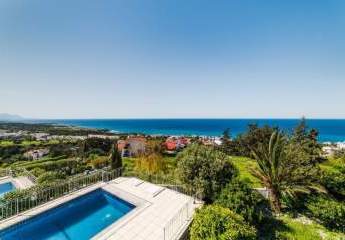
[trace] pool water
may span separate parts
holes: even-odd
[[[5,240],[9,239],[38,240],[44,239],[55,240],[86,240],[91,238],[115,222],[136,207],[122,200],[111,194],[101,189],[97,190],[77,198],[29,219],[23,223],[11,227],[0,232],[0,238]]]
[[[10,182],[8,182],[0,184],[0,197],[1,197],[6,193],[11,191],[15,189],[14,185]]]

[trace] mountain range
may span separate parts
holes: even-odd
[[[23,120],[24,118],[18,115],[11,114],[5,113],[0,113],[0,121],[14,121]]]

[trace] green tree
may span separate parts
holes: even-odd
[[[223,132],[222,141],[222,142],[219,148],[221,151],[227,154],[232,154],[234,151],[234,145],[232,141],[231,140],[230,129],[228,128]]]
[[[231,155],[250,157],[251,157],[251,155],[252,149],[256,149],[258,148],[260,143],[262,143],[267,144],[273,132],[278,130],[277,128],[273,128],[267,125],[262,127],[260,127],[256,124],[250,124],[247,131],[237,136],[230,142],[229,146],[225,152]]]
[[[268,202],[256,191],[251,188],[248,184],[242,181],[238,178],[235,178],[224,187],[218,197],[215,203],[221,206],[228,208],[232,211],[240,215],[248,222],[252,224],[257,225],[263,220],[269,216],[270,210]]]
[[[163,143],[162,140],[156,139],[154,140],[148,140],[146,143],[145,148],[145,152],[144,154],[148,155],[153,154],[157,154],[162,155],[163,151],[162,146]]]
[[[87,156],[86,155],[86,140],[82,140],[78,142],[78,154],[83,162],[85,161]]]
[[[165,170],[165,163],[162,155],[157,153],[151,153],[147,155],[142,155],[135,160],[135,170],[141,172],[150,176],[154,174],[156,174]]]
[[[122,158],[117,146],[117,143],[114,143],[112,147],[110,157],[109,157],[111,168],[114,169],[121,168],[122,166]]]
[[[304,151],[308,154],[312,161],[316,162],[320,162],[324,160],[321,156],[322,150],[322,145],[318,142],[317,137],[318,139],[318,131],[314,129],[309,130],[305,118],[302,118],[299,124],[297,125],[291,138],[291,144],[298,145],[298,146],[303,148]]]
[[[223,133],[222,139],[222,143],[225,144],[226,144],[231,141],[230,130],[228,127]]]
[[[282,202],[282,198],[290,198],[294,199],[299,192],[308,193],[311,189],[320,190],[321,189],[317,182],[318,169],[301,146],[301,148],[294,144],[289,144],[288,139],[279,132],[274,132],[271,136],[268,145],[264,144],[260,144],[258,148],[252,151],[254,157],[258,164],[258,168],[252,169],[252,173],[263,183],[270,192],[270,199],[273,209],[277,212],[281,212]]]
[[[237,174],[237,170],[229,160],[227,155],[210,147],[197,144],[192,144],[177,156],[177,160],[178,164],[177,171],[179,174],[180,180],[190,189],[197,193],[202,195],[204,199],[208,202],[212,201],[217,193]]]
[[[227,208],[222,207],[217,205],[209,205],[197,210],[194,216],[190,231],[190,236],[191,240],[252,240],[256,239],[256,230],[245,222],[242,217],[233,212]]]

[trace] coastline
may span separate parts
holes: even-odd
[[[85,128],[102,130],[106,129],[112,133],[117,134],[141,134],[157,136],[189,136],[212,137],[220,137],[225,129],[229,128],[232,138],[246,131],[249,124],[256,124],[260,126],[267,125],[277,127],[286,132],[291,133],[293,129],[301,119],[54,119],[45,120],[39,119],[36,120],[28,120],[24,122],[37,123],[46,123]],[[319,134],[319,140],[322,142],[341,143],[345,142],[345,119],[306,119],[307,125],[311,128],[318,130]]]

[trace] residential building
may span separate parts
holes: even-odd
[[[125,140],[119,140],[117,143],[118,150],[121,152],[122,157],[135,157],[145,152],[146,144],[146,138],[144,137],[129,137]]]
[[[25,157],[29,159],[36,160],[42,158],[42,157],[47,155],[48,153],[49,155],[49,149],[37,149],[35,150],[31,150],[25,153],[24,154]]]

